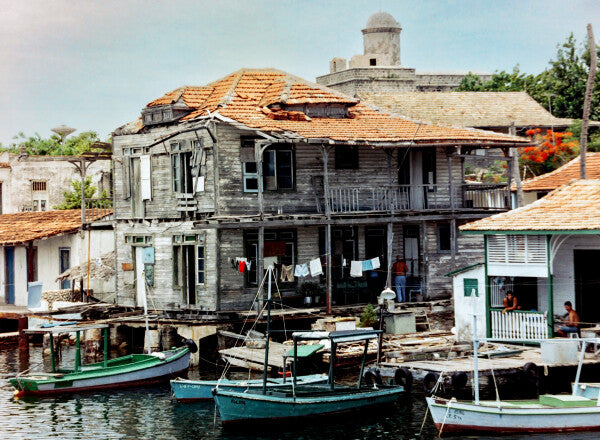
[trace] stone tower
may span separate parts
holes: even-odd
[[[389,13],[383,12],[377,12],[370,17],[367,22],[366,28],[362,30],[364,43],[364,56],[380,56],[382,63],[377,63],[377,65],[392,66],[398,66],[401,64],[400,53],[400,33],[402,29],[397,21]]]

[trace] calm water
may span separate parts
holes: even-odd
[[[172,401],[168,385],[155,388],[73,395],[69,397],[34,399],[14,399],[12,387],[4,376],[30,367],[34,370],[40,370],[41,348],[32,348],[29,359],[20,359],[18,349],[0,351],[0,440],[11,439],[219,439],[227,440],[248,439],[289,439],[314,440],[341,439],[345,440],[362,439],[435,439],[438,433],[430,419],[426,421],[422,435],[418,436],[426,409],[422,393],[400,399],[393,407],[376,412],[339,416],[329,423],[304,423],[295,426],[282,423],[265,424],[257,428],[234,431],[222,430],[213,403],[179,404]],[[498,437],[468,437],[487,439],[499,438],[506,439],[598,439],[599,433]],[[200,373],[196,370],[189,373],[191,378],[215,376],[209,372]],[[62,361],[68,364],[72,361],[73,351],[68,349]]]

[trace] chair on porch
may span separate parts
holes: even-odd
[[[413,302],[413,297],[419,294],[423,295],[422,283],[420,277],[409,276],[407,279],[407,283],[405,287],[405,290],[407,297],[408,302]]]

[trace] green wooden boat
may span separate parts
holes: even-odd
[[[361,410],[371,406],[391,404],[405,391],[402,386],[362,386],[362,380],[369,340],[377,338],[382,330],[357,330],[355,331],[321,332],[298,332],[293,334],[295,348],[299,340],[316,340],[329,339],[332,346],[329,376],[329,383],[325,385],[298,385],[294,371],[292,383],[288,388],[269,389],[265,387],[261,390],[253,389],[242,392],[218,388],[212,391],[223,425],[229,424],[255,422],[271,419],[293,419],[322,416],[337,413]],[[338,343],[362,341],[366,343],[357,387],[346,387],[335,386],[334,378],[335,355]]]
[[[107,358],[108,347],[107,324],[82,326],[80,325],[62,326],[28,330],[28,333],[49,333],[52,364],[52,370],[47,373],[32,373],[25,375],[18,375],[9,381],[16,388],[15,396],[19,397],[28,396],[40,396],[144,385],[167,380],[189,367],[190,350],[187,346],[150,354],[133,354],[112,359]],[[81,330],[104,329],[104,357],[103,362],[81,365],[80,335]],[[53,334],[63,333],[76,332],[76,346],[75,365],[73,369],[58,369],[55,364]]]

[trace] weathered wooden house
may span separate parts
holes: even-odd
[[[274,263],[280,272],[289,270],[309,276],[280,278],[279,287],[284,296],[296,296],[298,284],[310,279],[328,287],[330,303],[342,304],[368,301],[385,285],[391,255],[403,254],[410,268],[409,289],[433,298],[450,296],[451,282],[442,275],[470,260],[470,250],[480,246],[480,237],[456,237],[457,225],[510,209],[508,185],[473,185],[464,181],[463,160],[472,150],[491,147],[508,149],[529,144],[526,139],[478,130],[438,127],[391,116],[371,108],[353,98],[274,69],[242,69],[203,87],[181,87],[146,105],[141,119],[119,128],[113,133],[118,303],[139,306],[145,289],[154,308],[224,310],[250,307],[265,267]]]

